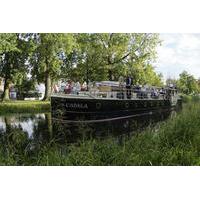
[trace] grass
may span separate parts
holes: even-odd
[[[183,103],[195,102],[199,102],[200,100],[200,96],[198,95],[184,95],[183,93],[182,98]]]
[[[32,113],[45,112],[49,112],[50,110],[50,102],[40,101],[8,101],[6,102],[0,102],[0,115],[4,114],[13,113]]]
[[[96,165],[102,165],[106,166],[111,165],[140,165],[144,166],[153,165],[200,165],[200,102],[190,102],[184,106],[183,110],[180,113],[164,122],[160,123],[153,127],[149,127],[144,131],[133,136],[129,139],[125,139],[120,145],[115,139],[98,140],[80,141],[79,144],[64,145],[60,146],[52,139],[49,143],[41,144],[30,143],[19,130],[0,137],[0,164],[3,165]]]

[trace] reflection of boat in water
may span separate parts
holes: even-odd
[[[153,93],[152,88],[146,88],[145,91],[135,88],[127,89],[120,87],[103,86],[84,92],[80,92],[77,94],[68,94],[56,93],[51,96],[51,103],[52,115],[54,118],[76,120],[81,120],[79,119],[88,120],[95,120],[112,118],[116,118],[129,115],[133,115],[166,109],[170,109],[181,105],[181,100],[176,89],[168,87],[159,92],[157,89],[157,94]]]
[[[55,138],[60,141],[67,142],[71,143],[83,140],[87,140],[93,138],[103,138],[101,139],[115,137],[117,138],[123,136],[127,137],[143,130],[147,127],[151,125],[153,126],[154,124],[158,122],[166,119],[171,115],[171,111],[170,110],[166,110],[162,112],[154,112],[149,115],[142,115],[135,117],[124,118],[115,120],[105,121],[87,122],[81,121],[83,122],[75,122],[67,120],[62,120],[54,118],[52,120],[52,131]]]
[[[148,115],[141,115],[136,117],[122,118],[122,119],[92,122],[87,121],[79,122],[57,119],[51,117],[51,113],[39,114],[32,114],[8,115],[0,117],[0,140],[4,143],[7,149],[6,141],[13,142],[17,142],[22,141],[25,146],[26,150],[30,149],[30,151],[38,149],[44,145],[56,144],[61,145],[69,143],[76,143],[80,141],[86,140],[95,139],[113,138],[117,140],[125,137],[126,138],[136,133],[138,133],[150,125],[154,126],[158,122],[164,120],[170,116],[172,112],[171,113],[168,109],[163,112],[153,112]]]

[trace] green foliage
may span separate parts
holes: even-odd
[[[198,95],[187,95],[183,94],[182,97],[183,104],[184,103],[188,103],[191,102],[189,103],[194,102],[199,102],[200,100],[200,96]]]
[[[50,96],[53,82],[59,79],[72,79],[76,81],[78,80],[82,82],[86,80],[96,81],[107,80],[117,80],[121,76],[125,76],[130,73],[134,78],[135,83],[146,84],[161,85],[161,77],[154,72],[154,68],[150,64],[156,57],[156,46],[160,44],[158,34],[144,33],[83,33],[79,34],[49,33],[18,33],[4,34],[0,34],[0,77],[4,79],[5,83],[4,94],[4,99],[9,99],[9,89],[11,84],[15,84],[19,88],[20,83],[26,84],[27,74],[31,74],[33,80],[37,80],[38,83],[45,83],[45,99],[48,100]]]
[[[17,46],[16,34],[10,33],[4,33],[2,34],[1,32],[0,37],[0,54],[5,54],[3,53],[14,51],[18,51]]]
[[[11,34],[0,34],[0,78],[4,78],[5,84],[4,88],[3,99],[8,100],[9,98],[9,93],[10,83],[15,84],[16,82],[21,80],[29,72],[28,59],[28,58],[30,54],[31,44],[30,38],[29,36],[25,34],[13,33]]]
[[[143,65],[144,66],[138,65],[136,64],[130,73],[131,74],[133,78],[134,84],[146,84],[156,86],[161,86],[163,85],[162,78],[162,74],[156,74],[152,65],[151,64]]]
[[[183,103],[187,103],[192,101],[192,96],[190,95],[182,95],[182,99]]]
[[[36,82],[33,78],[31,79],[26,76],[22,77],[24,78],[18,79],[18,81],[16,81],[15,87],[17,90],[19,94],[24,93],[28,93],[30,91],[35,91],[36,89]]]
[[[99,80],[117,80],[121,76],[126,76],[129,72],[133,76],[138,80],[142,73],[143,80],[144,78],[145,70],[149,72],[152,76],[155,76],[153,80],[160,78],[152,71],[154,71],[153,67],[149,67],[151,61],[155,59],[156,55],[156,47],[160,42],[157,34],[147,34],[109,33],[98,34],[75,34],[76,43],[78,44],[78,48],[73,53],[70,58],[72,62],[66,62],[69,70],[68,73],[74,75],[70,77],[75,77],[80,80],[84,80],[88,79],[92,81]]]
[[[189,74],[185,71],[183,71],[180,75],[180,77],[178,81],[177,80],[177,85],[179,89],[183,94],[187,94],[187,95],[191,94],[195,94],[199,93],[200,89],[198,83],[195,79],[194,76],[193,76]]]

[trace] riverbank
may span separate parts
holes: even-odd
[[[0,115],[4,114],[13,113],[32,113],[49,112],[50,110],[50,102],[40,101],[10,101],[6,102],[0,102]]]
[[[88,141],[81,143],[79,147],[71,146],[68,150],[69,153],[65,155],[58,154],[61,162],[55,163],[53,157],[56,156],[55,151],[51,150],[44,153],[48,155],[48,164],[81,165],[153,165],[200,165],[200,103],[191,103],[184,106],[183,111],[165,122],[159,123],[154,127],[149,127],[143,132],[133,136],[119,145],[114,140],[100,141]],[[40,164],[45,164],[47,160],[43,160]]]
[[[117,165],[142,165],[146,166],[151,165],[200,165],[200,103],[191,102],[183,106],[183,110],[179,113],[174,115],[166,121],[158,123],[155,127],[149,127],[145,130],[128,138],[124,139],[119,142],[116,138],[102,140],[92,139],[88,141],[80,141],[78,144],[58,145],[56,141],[52,138],[42,144],[37,141],[27,140],[25,136],[18,130],[9,131],[11,132],[5,135],[1,134],[0,139],[0,165],[96,165],[100,166]]]

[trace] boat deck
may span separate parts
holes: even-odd
[[[77,94],[72,94],[58,93],[54,93],[50,96],[53,97],[57,97],[71,99],[94,99],[111,100],[139,100],[143,99],[150,100],[164,100],[166,99],[166,95],[160,94],[157,96],[152,97],[150,93],[146,93],[145,96],[141,95],[138,95],[138,93],[131,92],[131,94],[128,99],[127,94],[127,92],[125,92],[121,93],[121,96],[118,96],[119,92],[80,92]]]

